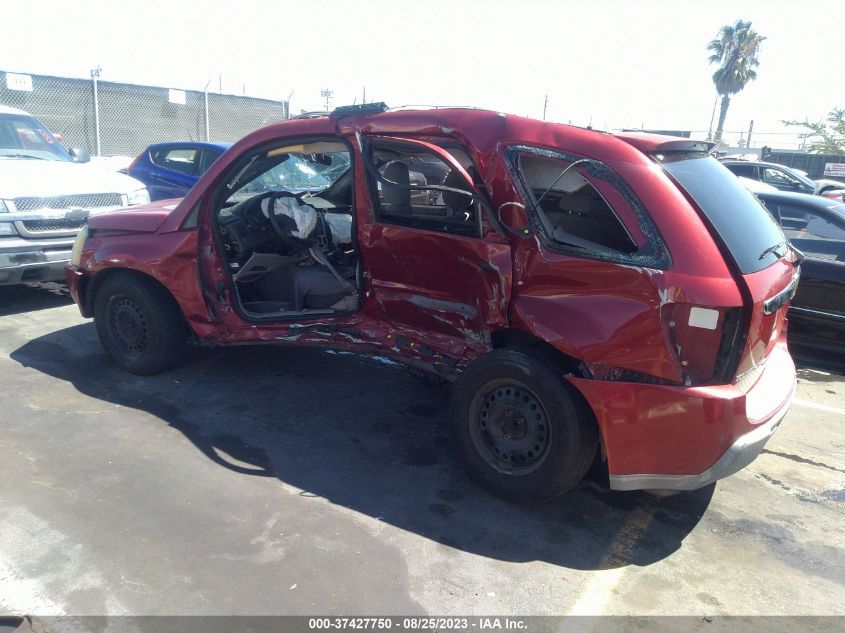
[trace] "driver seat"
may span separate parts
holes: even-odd
[[[473,197],[469,194],[466,194],[453,191],[443,191],[442,197],[444,205],[449,209],[450,215],[454,216],[469,211],[473,201]],[[456,189],[467,190],[468,186],[461,174],[455,170],[451,170],[443,182],[443,186]]]
[[[350,286],[342,283],[324,265],[316,264],[312,266],[298,266],[293,269],[293,310],[314,309],[328,309],[339,303],[342,299],[350,294]]]

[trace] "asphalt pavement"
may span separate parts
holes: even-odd
[[[0,289],[0,508],[0,612],[91,615],[234,614],[454,614],[803,615],[845,615],[845,376],[826,370],[801,368],[797,401],[762,455],[747,470],[703,490],[670,496],[612,492],[590,481],[550,504],[529,508],[513,506],[484,492],[466,477],[450,438],[447,421],[448,387],[427,387],[390,361],[309,349],[251,347],[198,351],[180,368],[151,378],[130,375],[112,366],[99,344],[92,322],[82,318],[60,286]]]

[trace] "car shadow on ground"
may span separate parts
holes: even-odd
[[[50,333],[28,342],[10,354],[17,363],[70,383],[84,395],[150,413],[180,431],[209,459],[233,472],[258,477],[274,477],[301,490],[302,496],[317,496],[458,550],[506,561],[540,560],[574,569],[605,569],[628,565],[647,565],[674,553],[703,516],[713,495],[714,485],[695,492],[662,497],[643,492],[613,493],[600,484],[588,481],[553,502],[533,507],[518,507],[488,494],[467,478],[451,439],[447,416],[449,387],[427,387],[396,365],[356,355],[303,348],[245,347],[194,352],[191,361],[165,374],[148,378],[130,375],[112,366],[100,346],[91,322]]]
[[[826,374],[831,376],[831,379],[836,380],[845,374],[845,358],[834,355],[825,355],[818,352],[791,348],[790,352],[792,355],[798,371],[798,378],[805,378],[808,372],[814,372],[814,380],[826,380],[822,377]],[[818,372],[823,372],[822,376],[818,376]]]
[[[73,301],[65,285],[53,282],[46,282],[41,284],[25,285],[0,286],[0,316],[5,316],[27,312],[58,307],[71,304]]]

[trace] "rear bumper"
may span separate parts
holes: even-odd
[[[649,474],[609,475],[611,489],[625,491],[643,489],[675,490],[686,491],[698,489],[736,473],[752,463],[761,452],[768,441],[785,416],[792,402],[794,392],[789,399],[771,419],[736,439],[724,454],[710,467],[700,473],[692,475],[669,475]]]
[[[1,238],[0,243],[0,285],[5,285],[60,280],[64,278],[64,266],[69,260],[74,239],[48,240],[29,240],[17,238]]]
[[[788,411],[794,397],[796,380],[794,364],[786,348],[785,340],[781,340],[770,355],[757,381],[746,391],[735,385],[704,387],[674,387],[633,383],[607,382],[570,378],[592,407],[600,427],[608,462],[610,485],[615,490],[654,489],[693,490],[733,474],[750,464],[759,454]]]

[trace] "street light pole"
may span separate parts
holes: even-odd
[[[543,121],[547,120],[546,119],[547,108],[548,102],[548,96],[546,93],[544,100],[543,117]]]
[[[326,110],[328,113],[329,109],[329,104],[330,100],[333,95],[333,91],[327,88],[322,90],[321,91],[321,96],[325,98],[326,100]]]

